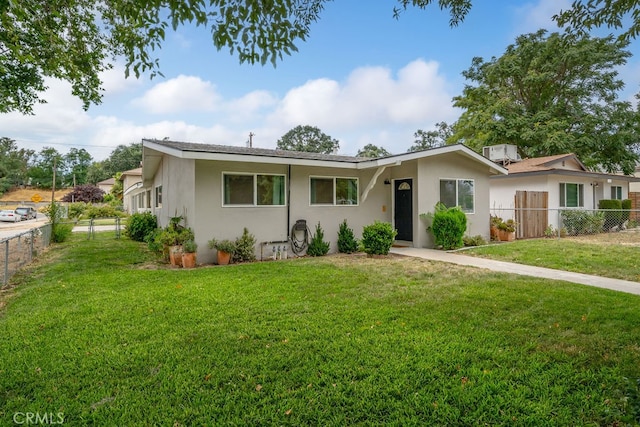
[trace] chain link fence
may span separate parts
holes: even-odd
[[[49,246],[51,238],[51,224],[45,224],[43,226],[29,230],[12,237],[0,240],[0,272],[3,286],[7,284],[9,280],[21,267],[30,262]]]
[[[508,209],[496,208],[491,210],[491,215],[505,220],[512,219],[516,222],[516,238],[563,237],[634,231],[640,232],[640,210],[618,209],[553,209],[531,208]]]

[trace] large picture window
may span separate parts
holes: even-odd
[[[474,211],[475,189],[474,180],[470,179],[440,179],[440,202],[449,207],[459,206],[464,213],[473,213]]]
[[[310,205],[358,205],[358,178],[321,177],[310,177]]]
[[[575,183],[560,183],[560,207],[584,207],[584,185]]]
[[[223,205],[228,206],[280,206],[285,205],[285,175],[251,174],[239,174],[225,173],[223,176]]]

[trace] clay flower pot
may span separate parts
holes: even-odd
[[[183,268],[194,268],[196,265],[196,253],[192,252],[190,253],[186,253],[186,252],[182,254],[182,264]]]
[[[231,253],[219,250],[217,252],[217,256],[218,264],[221,265],[228,265],[230,261],[231,255]]]

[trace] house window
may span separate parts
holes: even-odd
[[[319,177],[310,177],[310,205],[358,205],[358,178]]]
[[[158,208],[162,207],[162,185],[155,187],[155,207]]]
[[[584,185],[575,183],[560,183],[560,207],[584,207]]]
[[[611,186],[611,199],[616,200],[622,200],[622,187],[620,186]]]
[[[459,206],[464,213],[474,213],[475,185],[474,180],[470,179],[440,179],[440,202],[449,207]]]
[[[225,206],[280,206],[285,205],[285,175],[247,174],[223,174],[223,198]]]

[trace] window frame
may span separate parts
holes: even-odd
[[[287,206],[287,179],[286,174],[272,173],[246,172],[223,171],[221,174],[221,204],[223,208],[243,207],[274,208]],[[252,176],[252,204],[228,204],[225,202],[226,196],[225,176]],[[282,177],[283,181],[283,200],[282,204],[258,204],[258,176],[263,176]]]
[[[623,190],[622,186],[616,185],[612,185],[611,188],[611,199],[614,200],[623,200]],[[614,189],[615,191],[616,194],[614,194]]]
[[[154,203],[156,208],[162,208],[162,184],[155,186],[155,195],[154,193],[155,199],[155,203]]]
[[[358,177],[348,176],[332,176],[310,175],[308,184],[309,194],[309,206],[325,206],[356,207],[360,205],[360,186]],[[312,203],[312,179],[325,180],[332,180],[332,203]],[[356,203],[337,203],[337,180],[348,180],[355,181],[356,187],[355,189]]]
[[[460,207],[462,211],[466,214],[475,214],[475,200],[476,192],[475,179],[471,178],[439,178],[439,202],[443,202],[442,201],[441,185],[442,181],[455,181],[455,194],[456,206]],[[471,182],[473,186],[472,193],[472,210],[465,210],[463,206],[460,202],[460,183],[466,181]]]
[[[559,182],[559,207],[564,208],[575,209],[584,208],[584,184],[575,182]],[[577,206],[567,206],[567,185],[576,185],[577,191]]]

